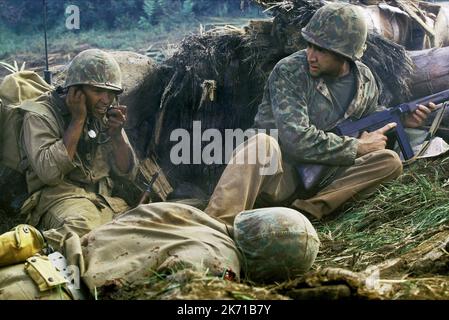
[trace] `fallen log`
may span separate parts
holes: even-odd
[[[433,4],[415,0],[411,0],[405,1],[401,0],[385,1],[367,0],[365,1],[350,1],[353,3],[359,5],[364,13],[370,32],[380,35],[391,41],[404,46],[408,50],[420,50],[433,47],[441,43],[441,39],[449,31],[443,27],[436,28],[436,23],[441,6],[438,4]],[[325,3],[325,1],[318,1],[297,0],[293,1],[273,0],[253,0],[257,3],[273,14],[275,23],[275,30],[281,30],[280,34],[282,34],[284,29],[289,31],[286,33],[296,32],[293,42],[300,42],[300,29],[305,26],[315,11]],[[444,25],[445,14],[443,11],[440,16],[440,26]],[[284,49],[288,50],[290,45]]]
[[[292,289],[288,291],[288,296],[295,300],[339,300],[346,299],[350,298],[352,294],[349,286],[344,284],[339,284],[337,285],[329,285],[312,288]]]
[[[365,272],[367,274],[371,274],[375,271],[379,273],[380,278],[384,279],[400,277],[404,274],[408,274],[412,276],[417,276],[429,274],[437,274],[446,275],[449,271],[449,230],[447,226],[439,232],[405,254],[397,258],[391,259],[374,266],[369,267]]]
[[[412,94],[412,98],[416,98],[429,95],[449,88],[449,47],[444,47],[418,51],[409,51],[408,54],[412,59],[415,66],[414,71],[411,77],[410,84]]]
[[[325,268],[309,272],[302,277],[275,287],[275,292],[288,296],[294,299],[346,299],[350,298],[377,299],[390,299],[398,293],[404,290],[408,283],[419,281],[424,283],[439,280],[438,275],[446,276],[449,269],[449,233],[446,226],[442,231],[436,234],[415,248],[397,258],[391,259],[369,267],[365,271],[357,272],[341,268]],[[432,278],[422,278],[426,275],[432,275]],[[407,298],[408,296],[402,292],[401,296]],[[410,293],[409,297],[416,293]]]
[[[381,5],[369,5],[363,8],[368,26],[368,29],[373,33],[381,35],[389,40],[401,45],[406,46],[409,38],[409,34],[412,23],[408,15],[394,7],[382,3]]]

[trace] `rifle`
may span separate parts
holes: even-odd
[[[49,72],[49,64],[48,51],[47,32],[47,0],[43,0],[43,11],[44,18],[43,16],[44,22],[44,28],[45,48],[45,52],[46,68],[44,71],[44,79],[50,86],[52,82],[52,74],[50,70]]]
[[[449,100],[449,89],[409,102],[400,104],[384,111],[376,112],[363,118],[357,120],[347,119],[336,126],[331,132],[341,136],[359,137],[364,132],[371,132],[379,129],[390,123],[394,122],[398,125],[390,131],[396,139],[402,152],[404,159],[409,160],[415,156],[402,123],[402,116],[415,112],[420,104],[426,105],[430,102],[437,104],[445,102]],[[338,167],[325,165],[311,164],[296,164],[296,170],[299,177],[299,191],[306,197],[312,196],[331,182],[337,171]]]
[[[153,187],[158,178],[160,174],[161,169],[160,169],[153,175],[149,183],[147,184],[146,185],[146,189],[143,194],[140,201],[139,200],[139,205],[143,204],[147,204],[153,200],[152,197],[154,194],[154,192]]]

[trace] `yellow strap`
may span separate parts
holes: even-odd
[[[58,286],[65,285],[67,281],[56,269],[52,264],[47,256],[36,255],[29,258],[26,261],[25,269],[29,275],[33,280],[39,288],[41,292],[50,290]]]

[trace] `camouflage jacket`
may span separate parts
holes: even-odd
[[[39,205],[37,209],[39,216],[55,203],[65,199],[74,198],[95,198],[97,194],[102,196],[113,210],[116,202],[111,197],[113,182],[110,176],[113,171],[118,176],[130,179],[134,178],[137,172],[137,159],[124,131],[121,132],[132,152],[132,167],[128,173],[121,173],[115,165],[112,146],[112,142],[103,138],[105,143],[98,143],[88,137],[86,125],[77,148],[77,152],[73,161],[69,157],[63,141],[63,135],[70,121],[70,113],[64,102],[55,91],[42,96],[34,104],[35,112],[28,111],[24,116],[22,131],[22,142],[24,155],[29,163],[26,175],[28,190],[30,194],[40,191]],[[105,131],[104,122],[101,120],[99,131]]]
[[[356,138],[335,135],[329,131],[346,118],[358,119],[375,111],[383,110],[384,108],[377,105],[379,92],[374,77],[368,67],[360,62],[355,62],[357,84],[356,93],[343,118],[336,122],[329,121],[329,114],[336,112],[327,86],[322,78],[313,78],[308,71],[308,64],[305,50],[294,53],[279,62],[272,71],[265,88],[263,99],[255,119],[255,127],[269,129],[277,128],[281,147],[286,156],[294,161],[318,163],[332,165],[352,165],[356,158],[358,143]]]

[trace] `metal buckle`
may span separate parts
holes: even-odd
[[[68,266],[66,259],[60,252],[56,251],[48,255],[49,260],[55,268],[67,281],[67,288],[71,294],[74,299],[79,300],[83,300],[88,299],[84,293],[81,289],[81,276],[78,267],[73,268],[73,266]]]

